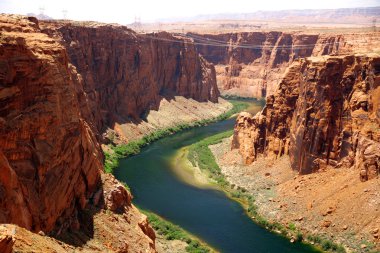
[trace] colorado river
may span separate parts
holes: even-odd
[[[225,193],[217,189],[207,188],[201,188],[185,183],[177,177],[173,170],[173,159],[182,147],[187,146],[204,138],[233,128],[234,118],[203,127],[191,129],[162,139],[144,148],[140,154],[120,161],[120,165],[114,174],[119,180],[124,181],[131,187],[134,198],[133,202],[141,208],[149,210],[178,225],[190,232],[221,252],[237,253],[266,252],[280,253],[289,252],[320,252],[310,247],[299,243],[291,244],[289,240],[267,231],[253,222],[246,214],[240,204],[227,197]],[[260,102],[254,102],[249,111],[258,112],[262,106]]]

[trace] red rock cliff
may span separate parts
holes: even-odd
[[[329,165],[337,167],[353,167],[361,171],[364,180],[375,175],[379,168],[380,148],[380,56],[373,54],[369,55],[331,56],[313,57],[297,61],[289,67],[283,79],[280,83],[274,95],[267,97],[267,104],[263,111],[255,116],[245,113],[240,114],[237,120],[233,141],[232,148],[239,148],[246,164],[253,163],[259,153],[274,159],[285,154],[289,154],[292,168],[303,174],[312,172]]]
[[[76,220],[77,211],[84,208],[96,189],[99,181],[103,157],[99,146],[93,133],[81,115],[74,85],[71,76],[67,54],[64,47],[51,38],[40,32],[36,20],[23,18],[18,19],[1,16],[0,55],[0,163],[1,170],[0,181],[0,223],[13,223],[34,231],[42,230],[48,232],[66,226],[72,221]]]
[[[138,120],[150,109],[157,109],[162,97],[170,97],[174,95],[179,95],[199,101],[208,101],[217,102],[219,93],[216,83],[214,66],[200,57],[194,45],[190,40],[174,37],[167,33],[139,35],[123,26],[86,23],[65,23],[61,24],[55,23],[44,23],[45,32],[58,36],[66,48],[71,62],[83,79],[84,90],[87,95],[96,124],[99,131],[103,130],[107,127],[112,127],[115,122],[122,123],[131,119]]]
[[[82,211],[95,208],[106,208],[122,216],[113,218],[103,214],[93,216],[97,219],[114,219],[119,221],[107,225],[108,229],[124,227],[128,233],[104,236],[116,240],[115,245],[121,249],[154,251],[154,234],[145,218],[131,203],[131,197],[121,184],[103,174],[103,155],[99,145],[100,136],[106,128],[112,128],[114,122],[124,122],[131,118],[139,120],[146,111],[158,107],[160,99],[180,95],[200,101],[217,101],[219,93],[216,85],[214,68],[200,56],[191,41],[174,37],[165,33],[146,35],[138,35],[125,27],[114,25],[55,23],[39,23],[37,19],[10,15],[0,15],[0,173],[0,223],[13,223],[35,232],[41,231],[58,236],[68,228],[77,229],[82,226]],[[108,250],[106,242],[100,252]],[[123,236],[123,244],[119,242]]]
[[[188,36],[193,38],[197,45],[199,52],[210,62],[214,63],[216,68],[218,84],[219,88],[223,94],[244,96],[251,97],[265,97],[274,93],[275,90],[288,66],[296,59],[313,56],[343,54],[375,51],[380,49],[380,33],[340,34],[311,34],[276,32],[241,32],[243,33],[209,34],[197,34],[189,33]]]

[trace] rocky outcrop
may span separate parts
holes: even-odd
[[[174,37],[166,33],[146,35],[138,35],[125,27],[105,24],[39,22],[36,18],[11,15],[0,15],[0,192],[0,223],[12,223],[31,231],[63,238],[68,231],[76,230],[84,233],[79,240],[82,244],[91,238],[111,238],[118,247],[111,250],[136,252],[142,249],[147,252],[155,252],[154,234],[145,217],[131,203],[131,195],[118,181],[103,174],[103,156],[100,146],[102,139],[101,134],[107,129],[113,129],[116,123],[135,122],[142,121],[149,110],[158,108],[162,99],[172,99],[178,95],[201,102],[217,102],[219,93],[216,85],[214,67],[199,56],[190,40]],[[113,235],[106,235],[110,226],[121,233]],[[105,245],[110,242],[103,241],[98,251],[109,251]],[[104,209],[109,209],[113,214],[102,215]],[[96,235],[98,227],[105,228]]]
[[[13,248],[14,243],[14,239],[12,236],[11,232],[6,228],[1,228],[0,226],[0,252],[5,253],[11,253]]]
[[[125,227],[132,231],[134,237],[131,241],[130,237],[131,237],[130,233],[115,233],[111,238],[118,243],[122,242],[121,247],[127,251],[129,250],[133,252],[143,249],[149,249],[149,252],[155,252],[155,233],[153,229],[150,225],[146,216],[140,213],[136,207],[132,205],[132,195],[123,185],[110,174],[102,174],[102,181],[104,201],[105,208],[112,211],[114,215],[119,214],[115,217],[123,217],[124,221],[119,222],[119,224],[110,224],[105,226],[105,231],[100,230],[99,233],[108,233],[107,229],[111,226],[118,227]],[[102,222],[102,217],[98,219]],[[120,241],[120,236],[124,238]]]
[[[265,97],[273,94],[288,66],[297,59],[313,56],[345,54],[365,52],[374,52],[380,49],[380,33],[340,34],[311,34],[294,32],[290,33],[282,32],[242,32],[240,33],[212,34],[199,34],[189,33],[188,36],[194,39],[197,44],[198,51],[210,62],[214,63],[216,68],[217,78],[219,88],[224,95],[235,95],[249,97]]]
[[[131,195],[121,183],[119,182],[111,175],[105,176],[104,174],[103,179],[103,184],[107,190],[104,190],[104,196],[105,204],[106,208],[112,211],[117,211],[121,212],[125,211],[124,208],[131,205],[132,196]]]
[[[235,126],[234,130],[234,134],[232,142],[232,149],[239,149],[240,154],[241,154],[245,164],[251,164],[255,159],[260,151],[262,151],[260,148],[260,144],[264,141],[263,136],[265,136],[265,126],[263,121],[264,119],[262,115],[258,114],[254,116],[247,112],[241,112],[237,117]]]
[[[238,115],[235,126],[232,144],[232,148],[239,148],[240,152],[245,160],[245,164],[249,164],[253,162],[260,153],[271,158],[275,158],[288,153],[289,149],[289,134],[292,117],[297,100],[299,96],[299,86],[301,75],[301,70],[303,67],[301,62],[295,62],[287,71],[275,94],[267,97],[266,105],[262,111],[254,116],[249,113],[245,112]]]
[[[376,175],[379,169],[380,147],[380,109],[378,101],[380,101],[380,55],[364,55],[334,56],[313,57],[297,61],[291,65],[278,87],[274,95],[267,97],[267,104],[263,111],[254,116],[244,113],[239,115],[235,128],[232,148],[238,148],[247,164],[253,162],[260,153],[268,157],[277,158],[285,154],[289,154],[292,168],[302,174],[310,173],[322,169],[328,165],[336,167],[353,167],[362,171],[364,181]]]

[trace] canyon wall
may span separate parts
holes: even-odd
[[[119,182],[103,172],[103,155],[100,145],[103,140],[102,135],[106,130],[114,128],[116,123],[144,121],[144,114],[159,107],[162,99],[174,99],[179,96],[201,102],[216,103],[219,94],[216,84],[214,67],[200,56],[191,41],[174,37],[166,33],[146,35],[138,35],[124,26],[89,23],[53,22],[40,23],[37,19],[13,15],[0,15],[0,170],[0,223],[12,223],[32,231],[63,237],[67,230],[93,231],[86,217],[88,210],[99,210],[108,209],[116,214],[94,215],[92,219],[113,220],[107,227],[117,230],[122,226],[129,232],[112,237],[103,231],[104,235],[118,246],[121,236],[124,240],[119,250],[132,250],[137,247],[154,253],[154,233],[142,214],[131,203],[131,196]],[[124,225],[115,225],[120,219],[125,220]],[[106,217],[119,214],[120,218]],[[99,248],[104,252],[110,248]]]
[[[92,196],[98,186],[102,164],[103,156],[95,136],[81,114],[77,98],[76,89],[72,80],[67,55],[64,47],[48,36],[40,32],[35,19],[29,20],[25,18],[11,19],[1,16],[0,57],[0,158],[1,169],[0,182],[0,223],[14,223],[33,231],[44,231],[49,232],[55,229],[59,230],[77,220],[77,211],[83,209]]]
[[[193,99],[200,102],[217,102],[219,94],[216,84],[214,67],[201,57],[190,40],[177,38],[165,32],[154,34],[138,35],[130,29],[122,26],[93,23],[67,23],[45,22],[42,25],[43,31],[60,40],[67,50],[69,59],[82,79],[83,83],[83,89],[88,99],[85,104],[90,104],[91,114],[88,118],[95,123],[97,131],[104,131],[107,127],[114,128],[115,123],[138,122],[151,110],[157,110],[162,99],[173,99],[175,95]]]
[[[223,95],[235,95],[247,97],[264,97],[273,94],[278,84],[281,80],[288,66],[296,59],[313,56],[343,54],[380,51],[380,46],[378,42],[380,38],[380,32],[353,34],[354,33],[338,34],[312,34],[297,32],[288,33],[284,32],[245,32],[240,33],[212,34],[202,34],[188,33],[187,35],[192,38],[197,45],[198,50],[207,60],[215,65],[219,89]]]
[[[237,119],[232,145],[232,148],[238,148],[246,164],[252,163],[259,154],[275,159],[285,154],[289,154],[292,168],[302,174],[310,173],[324,168],[328,165],[335,167],[352,167],[359,170],[363,180],[377,176],[380,160],[380,57],[377,53],[364,55],[328,56],[312,57],[295,61],[288,69],[274,94],[267,97],[267,104],[261,112],[254,116],[247,113],[241,113]]]

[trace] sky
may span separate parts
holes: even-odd
[[[175,0],[90,0],[65,0],[61,1],[49,0],[0,0],[0,13],[5,13],[24,14],[31,13],[40,14],[40,8],[44,8],[43,13],[55,19],[59,19],[64,17],[63,9],[67,11],[66,18],[76,20],[90,20],[111,23],[128,24],[134,22],[135,17],[140,17],[141,22],[153,22],[162,19],[178,17],[189,17],[204,14],[233,13],[247,13],[262,10],[308,9],[350,8],[363,7],[380,6],[380,0],[255,0],[189,0],[185,1]]]

